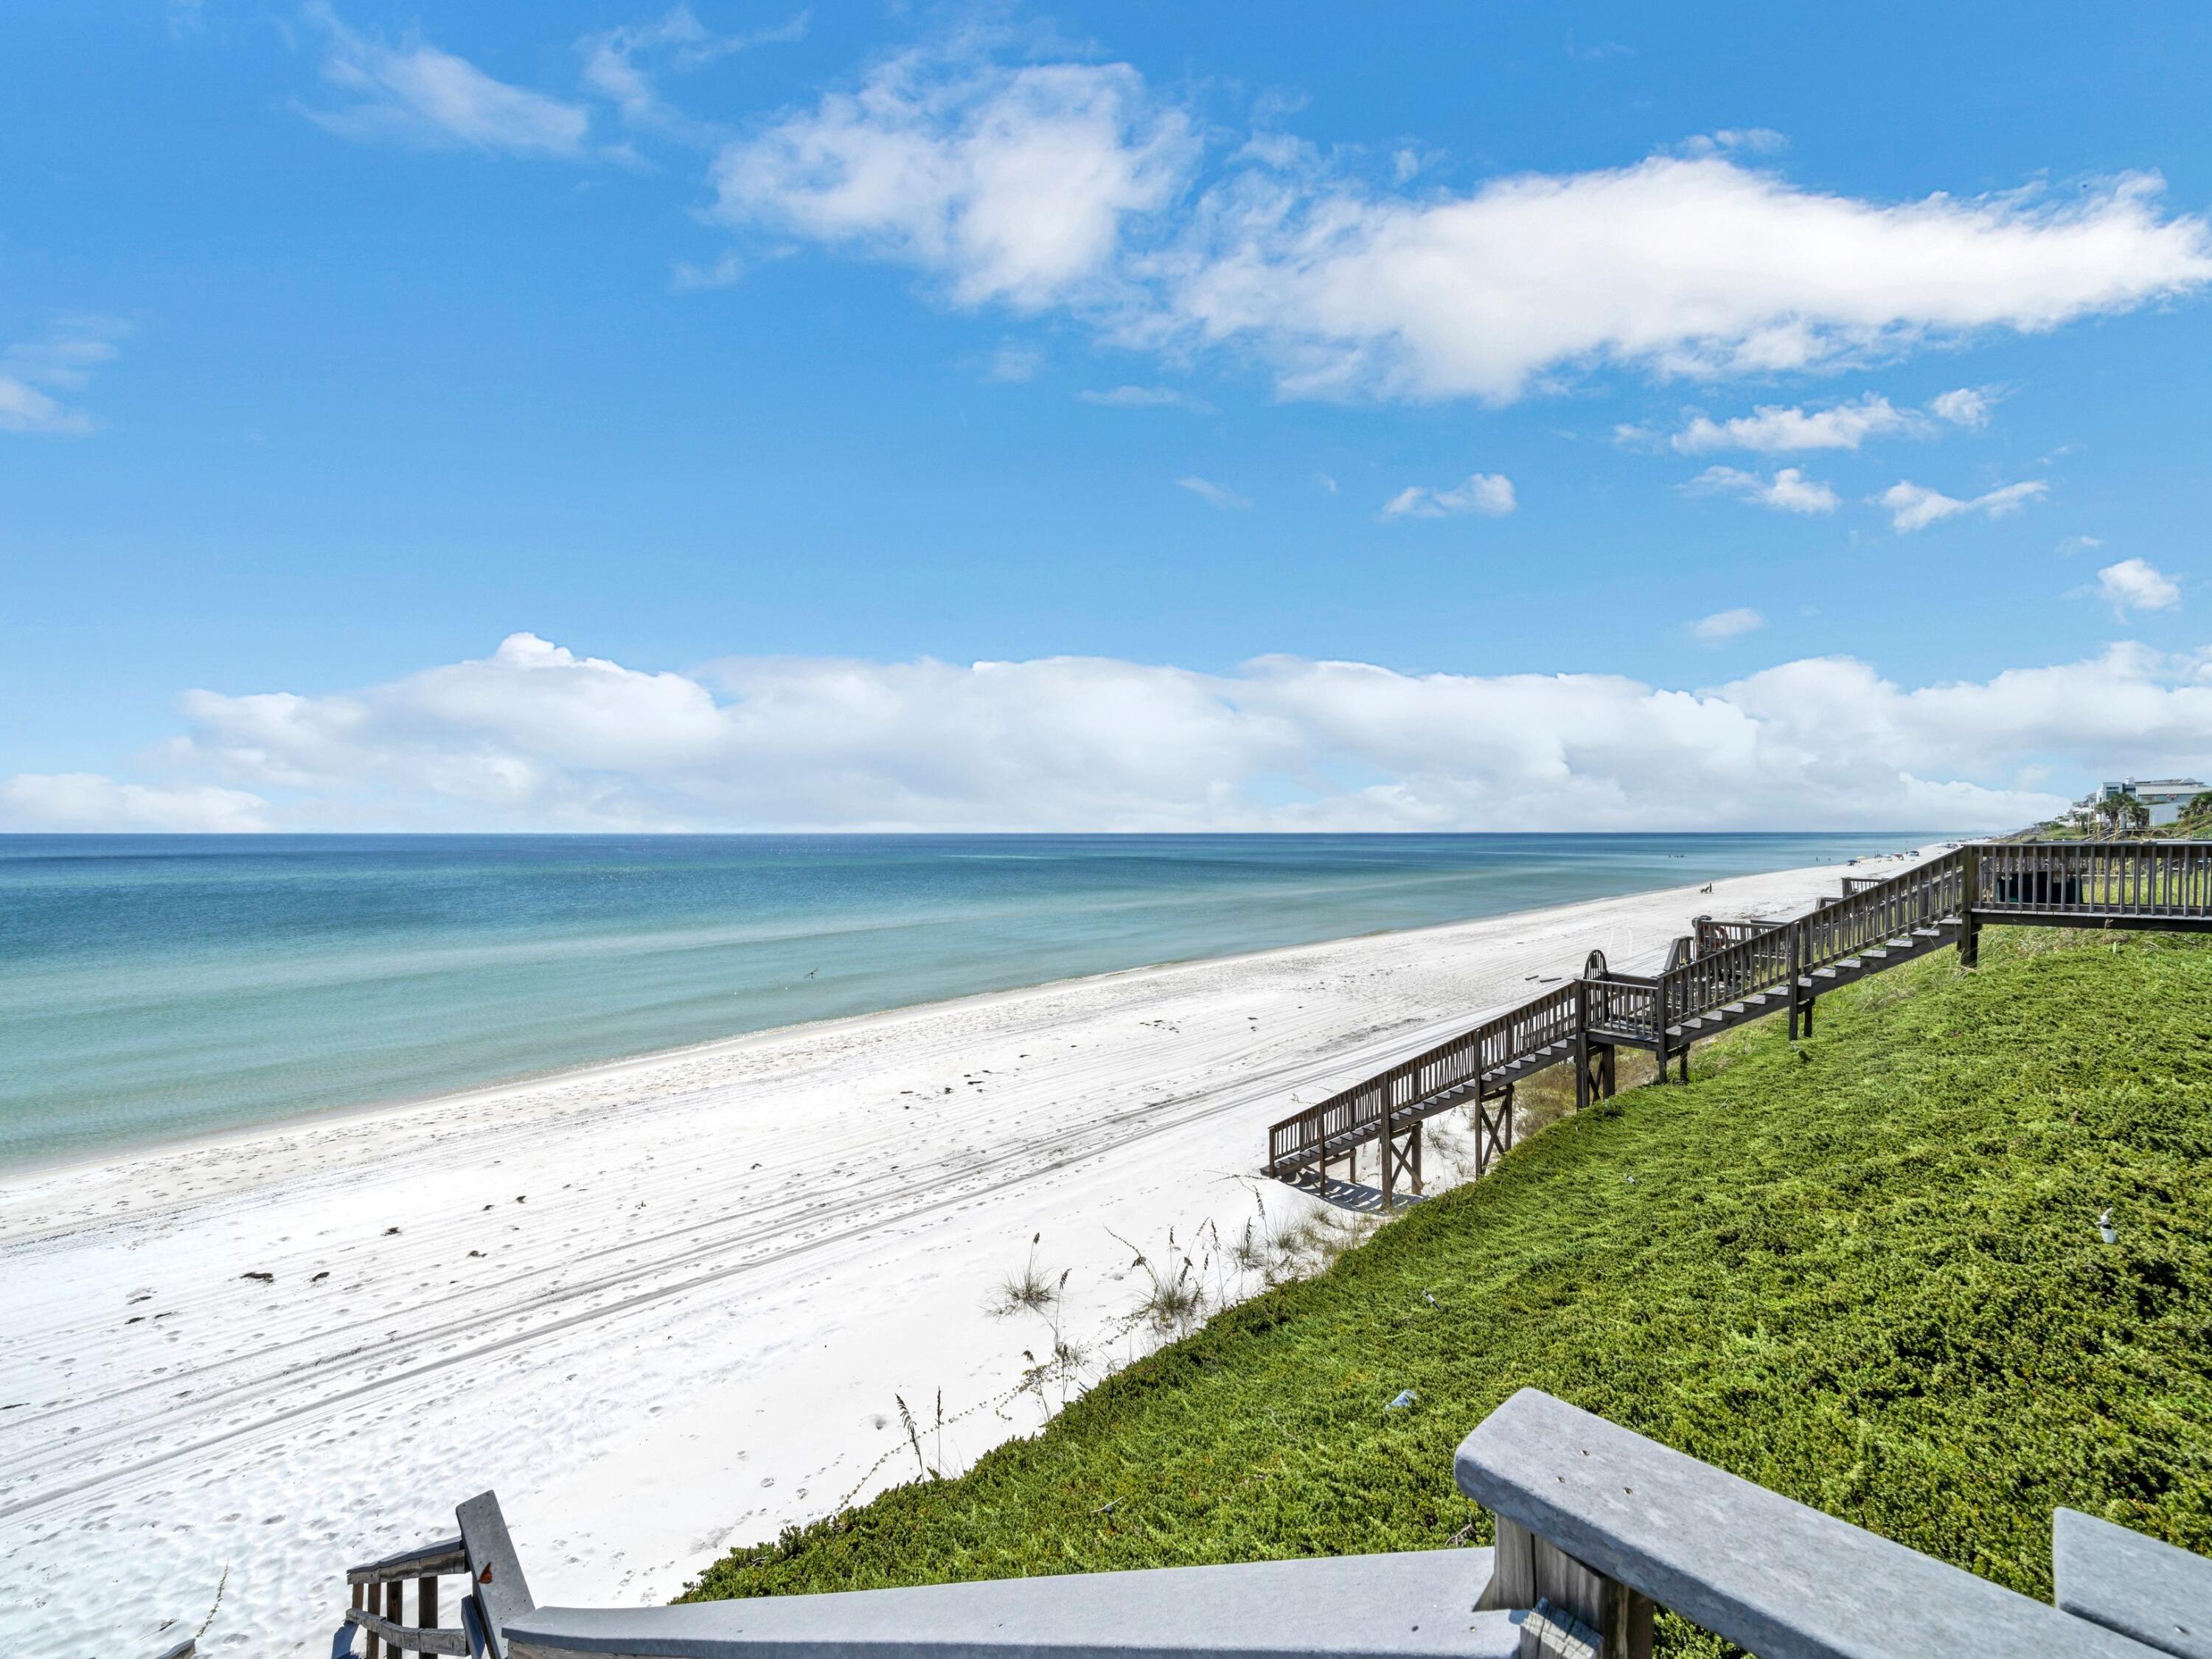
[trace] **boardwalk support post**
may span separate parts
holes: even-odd
[[[1654,1082],[1665,1085],[1668,1053],[1668,1007],[1667,976],[1662,974],[1657,976],[1654,989],[1654,1034],[1656,1066]]]
[[[1394,1085],[1385,1084],[1381,1121],[1382,1207],[1386,1215],[1391,1212],[1395,1200],[1392,1164]]]
[[[1958,945],[1960,965],[1966,969],[1978,967],[1979,922],[1975,910],[1980,898],[1980,848],[1972,843],[1962,848],[1960,915],[1961,928]]]
[[[1803,998],[1802,977],[1804,973],[1806,923],[1802,920],[1790,924],[1789,928],[1788,1036],[1792,1042],[1800,1039]]]
[[[1590,1103],[1589,983],[1585,968],[1585,976],[1577,981],[1576,994],[1574,1041],[1575,1044],[1574,1062],[1576,1079],[1576,1108],[1578,1112]]]
[[[1524,1627],[1523,1651],[1547,1656],[1589,1655],[1595,1659],[1651,1659],[1655,1603],[1616,1580],[1605,1577],[1508,1516],[1492,1511],[1495,1534],[1492,1578],[1477,1605],[1477,1611],[1525,1607],[1540,1609]]]

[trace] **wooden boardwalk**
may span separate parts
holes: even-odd
[[[1325,1188],[1331,1164],[1377,1144],[1384,1206],[1401,1191],[1420,1192],[1421,1122],[1456,1106],[1472,1110],[1478,1174],[1513,1143],[1513,1087],[1520,1079],[1562,1062],[1574,1066],[1578,1105],[1614,1092],[1618,1049],[1639,1048],[1656,1055],[1660,1079],[1677,1059],[1686,1079],[1691,1042],[1771,1013],[1787,1013],[1792,1038],[1811,1032],[1818,998],[1830,990],[1950,945],[1972,967],[1980,927],[1994,924],[2212,931],[2212,842],[2138,842],[1977,843],[1950,850],[1891,878],[1844,878],[1842,895],[1788,922],[1697,921],[1692,933],[1675,941],[1662,971],[1648,976],[1613,972],[1594,951],[1579,977],[1270,1127],[1266,1174]]]

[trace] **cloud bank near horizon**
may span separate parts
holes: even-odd
[[[2081,662],[2007,671],[1988,680],[1904,688],[1850,657],[1801,659],[1705,690],[1668,689],[1613,675],[1410,675],[1366,664],[1267,656],[1224,675],[1093,657],[974,663],[741,657],[687,673],[634,668],[517,632],[487,657],[431,667],[386,684],[336,695],[186,693],[182,729],[128,781],[94,774],[21,774],[0,781],[0,827],[14,830],[1449,830],[2011,828],[2059,809],[2051,785],[2123,769],[2185,774],[2212,763],[2212,649],[2182,659],[2121,643]]]

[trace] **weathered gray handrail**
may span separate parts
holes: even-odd
[[[609,1609],[540,1608],[507,1623],[508,1659],[572,1659],[583,1655],[648,1659],[1516,1659],[1526,1611],[1474,1611],[1491,1577],[1491,1551],[1475,1548],[1036,1577],[831,1594],[753,1598],[672,1607]]]
[[[351,1604],[345,1614],[345,1623],[365,1632],[367,1659],[380,1659],[386,1652],[394,1659],[405,1653],[465,1655],[470,1648],[463,1630],[439,1626],[439,1582],[443,1576],[466,1574],[468,1564],[461,1537],[455,1536],[348,1569],[345,1578],[351,1589]],[[416,1621],[410,1626],[402,1618],[405,1582],[411,1579],[416,1581]]]
[[[2062,1508],[2053,1515],[2054,1601],[2063,1610],[2183,1659],[2212,1659],[2212,1560],[2081,1512]]]
[[[1370,1132],[1390,1114],[1443,1093],[1474,1085],[1486,1073],[1494,1073],[1524,1057],[1571,1039],[1577,1022],[1576,988],[1571,983],[1486,1020],[1469,1030],[1273,1125],[1270,1131],[1269,1171],[1289,1168],[1314,1157],[1342,1137]]]
[[[2212,926],[2212,842],[2164,841],[1998,843],[1980,848],[1980,878],[1972,903],[1995,921],[2052,921],[2069,924],[2156,921],[2179,926]]]
[[[1466,1495],[1580,1564],[1765,1659],[1923,1659],[1957,1653],[1981,1659],[2151,1659],[2144,1644],[1916,1552],[1710,1466],[1532,1389],[1510,1397],[1461,1444],[1455,1461],[1456,1482]]]
[[[1650,1659],[1655,1603],[1767,1659],[2212,1659],[2212,1562],[2070,1510],[2053,1518],[2057,1607],[2048,1607],[1691,1458],[1534,1389],[1521,1389],[1461,1443],[1454,1469],[1461,1491],[1492,1511],[1496,1547],[1019,1579],[628,1608],[534,1607],[495,1497],[484,1492],[458,1509],[473,1592],[461,1603],[472,1654],[494,1659]]]

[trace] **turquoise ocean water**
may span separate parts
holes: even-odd
[[[388,1101],[772,1027],[1127,968],[1455,921],[1923,845],[1936,831],[1871,835],[1594,836],[0,836],[0,1168],[70,1158],[324,1109]]]

